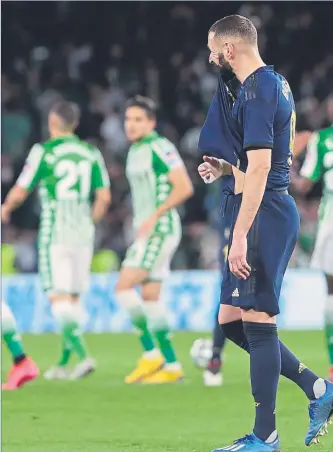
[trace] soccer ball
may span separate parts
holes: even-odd
[[[206,339],[200,338],[196,339],[192,345],[190,352],[190,356],[193,362],[197,367],[202,368],[206,368],[212,356],[213,347],[213,343],[211,339]]]

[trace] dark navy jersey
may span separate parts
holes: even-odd
[[[237,123],[232,116],[232,109],[240,84],[237,80],[225,80],[221,72],[219,78],[218,85],[210,106],[206,119],[201,131],[198,145],[199,151],[202,155],[209,155],[226,161],[236,167],[239,160],[239,154],[243,151],[241,137],[238,130]]]
[[[234,192],[234,178],[231,174],[230,176],[225,176],[221,177],[221,181],[222,191],[223,195],[227,195],[235,193]]]
[[[241,86],[232,103],[230,93],[230,85],[220,75],[218,86],[207,115],[205,123],[200,134],[199,149],[202,154],[206,153],[222,159],[246,172],[248,162],[246,152],[253,152],[257,149],[268,148],[272,149],[271,169],[268,176],[267,189],[279,191],[287,189],[289,184],[289,173],[295,134],[295,128],[296,118],[294,100],[288,82],[279,74],[275,72],[273,66],[265,66],[260,68],[248,77]]]
[[[246,79],[242,85],[232,110],[232,116],[237,121],[238,129],[242,139],[243,149],[239,156],[239,169],[245,172],[247,168],[247,152],[253,152],[257,149],[272,149],[271,167],[268,177],[266,188],[270,190],[284,190],[288,188],[290,179],[290,168],[292,161],[292,154],[294,142],[296,117],[293,96],[288,83],[284,77],[274,71],[273,66],[265,66],[258,69]]]

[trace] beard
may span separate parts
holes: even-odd
[[[219,66],[221,70],[227,70],[232,71],[232,67],[231,67],[230,63],[227,62],[224,57],[222,53],[220,53],[219,56]]]

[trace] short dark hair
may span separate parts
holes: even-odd
[[[210,28],[209,32],[214,32],[217,37],[223,36],[227,36],[238,37],[252,44],[257,43],[257,31],[253,23],[247,18],[243,16],[237,15],[231,15],[223,18],[214,23]]]
[[[62,120],[63,124],[66,129],[72,129],[76,128],[79,122],[80,116],[80,110],[77,104],[72,102],[64,101],[60,101],[53,105],[50,112],[55,114]]]
[[[126,109],[132,107],[137,107],[143,109],[146,113],[149,119],[156,120],[157,112],[157,106],[155,102],[150,98],[139,95],[136,95],[128,100],[126,104]]]

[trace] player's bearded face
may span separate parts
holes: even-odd
[[[229,62],[227,61],[226,60],[222,52],[218,54],[218,60],[219,66],[221,69],[225,69],[232,70],[232,68]]]

